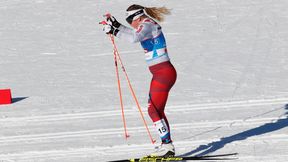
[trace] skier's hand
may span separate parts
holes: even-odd
[[[113,26],[114,27],[119,28],[121,25],[116,19],[115,17],[110,15],[109,17],[107,16],[106,20],[108,23],[109,24]]]
[[[107,34],[112,34],[116,36],[119,31],[119,30],[115,28],[111,25],[110,24],[106,24],[105,26],[104,24],[103,31]]]

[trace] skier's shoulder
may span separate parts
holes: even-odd
[[[145,18],[142,22],[141,24],[145,25],[154,26],[159,26],[159,24],[157,22],[150,18]]]
[[[138,32],[138,33],[143,31],[146,32],[158,31],[161,30],[161,26],[156,22],[150,18],[145,18],[141,23],[136,31]]]
[[[151,32],[153,29],[153,25],[150,20],[146,18],[146,19],[143,20],[140,24],[136,30],[137,33],[143,32],[148,33],[146,32]]]

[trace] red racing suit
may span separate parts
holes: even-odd
[[[150,18],[145,18],[139,26],[138,29],[134,30],[122,25],[118,29],[119,31],[116,37],[123,38],[133,43],[140,42],[144,50],[146,59],[149,69],[153,76],[150,86],[148,106],[148,112],[150,117],[154,123],[163,143],[168,143],[172,142],[170,133],[170,129],[168,121],[164,112],[169,92],[172,87],[176,81],[177,75],[176,71],[170,61],[167,50],[166,41],[161,29],[161,26]]]

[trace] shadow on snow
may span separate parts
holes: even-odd
[[[286,104],[285,107],[286,114],[285,112],[284,116],[285,114],[285,118],[279,119],[276,121],[275,122],[267,123],[261,126],[248,130],[245,131],[231,136],[222,138],[218,141],[214,142],[212,142],[206,145],[202,145],[197,148],[196,149],[184,154],[180,155],[181,156],[187,156],[195,154],[195,156],[201,156],[206,155],[222,148],[227,144],[231,143],[235,141],[245,140],[246,139],[253,136],[256,136],[275,131],[279,130],[288,126],[288,104]]]
[[[29,97],[15,97],[17,98],[12,98],[12,102],[13,104],[20,101],[25,99]]]

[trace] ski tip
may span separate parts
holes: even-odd
[[[202,156],[202,157],[225,157],[225,156],[235,156],[238,155],[238,153],[216,154],[216,155],[204,155],[204,156]],[[201,157],[201,156],[200,157]]]
[[[235,156],[239,154],[240,153],[232,153],[229,155],[233,156]],[[226,154],[228,155],[230,154]]]

